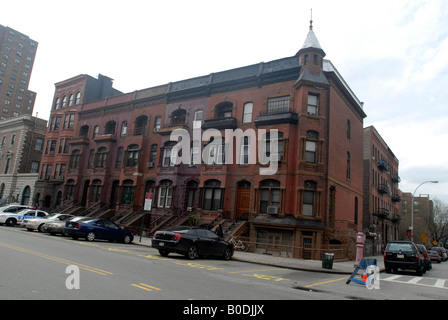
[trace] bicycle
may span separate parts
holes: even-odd
[[[241,251],[245,252],[248,251],[249,247],[249,245],[244,243],[240,240],[237,241],[235,237],[234,238],[233,234],[229,241],[233,246],[235,250]]]

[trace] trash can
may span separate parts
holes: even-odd
[[[322,268],[328,269],[332,269],[334,258],[334,253],[330,252],[323,252],[322,255]]]

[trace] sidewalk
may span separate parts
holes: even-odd
[[[234,260],[254,263],[258,264],[278,267],[299,270],[328,273],[351,275],[355,269],[355,261],[334,261],[331,269],[322,268],[322,261],[316,260],[295,259],[255,253],[235,251],[234,256],[231,258]],[[135,236],[133,243],[139,245],[151,246],[151,239],[143,236],[140,241],[140,236]],[[384,265],[383,256],[367,257],[369,258],[376,258],[380,272],[384,270]]]

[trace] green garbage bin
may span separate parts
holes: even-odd
[[[330,252],[323,252],[322,255],[322,268],[328,269],[332,269],[334,258],[334,253]]]

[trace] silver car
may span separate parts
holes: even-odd
[[[25,227],[28,231],[32,231],[37,230],[40,232],[45,232],[48,223],[60,221],[65,223],[65,220],[74,216],[68,214],[54,213],[56,214],[51,214],[46,216],[42,218],[32,218],[24,219],[24,220],[21,224],[21,226]]]
[[[45,228],[45,232],[47,232],[51,234],[52,235],[60,234],[65,236],[64,232],[65,226],[67,221],[78,221],[79,219],[86,218],[82,216],[72,216],[63,221],[53,221],[46,223]]]

